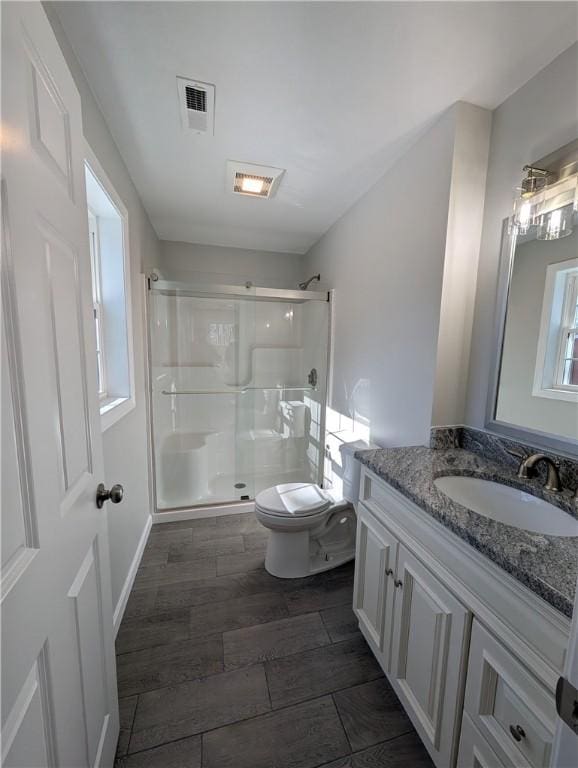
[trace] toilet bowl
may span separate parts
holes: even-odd
[[[312,483],[291,483],[274,486],[257,494],[255,502],[256,517],[269,531],[265,563],[266,571],[279,578],[298,578],[334,568],[354,558],[355,550],[356,517],[355,504],[358,498],[360,465],[354,458],[355,451],[370,447],[362,440],[351,443],[345,443],[340,447],[343,471],[343,499],[338,497]]]

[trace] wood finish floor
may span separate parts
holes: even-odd
[[[117,659],[121,728],[115,768],[433,768],[431,761],[362,636],[352,611],[353,564],[305,579],[280,580],[268,575],[263,566],[267,534],[251,513],[153,526],[117,638]]]

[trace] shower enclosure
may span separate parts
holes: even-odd
[[[329,340],[329,298],[328,293],[235,286],[196,286],[158,280],[150,283],[149,298],[151,389],[156,496],[157,511],[180,509],[252,500],[260,490],[283,482],[322,482],[324,448],[323,439]]]

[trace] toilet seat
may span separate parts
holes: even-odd
[[[289,483],[275,486],[260,492],[255,499],[257,509],[269,515],[282,518],[301,518],[319,514],[329,509],[333,502],[331,498],[318,486],[313,483]]]

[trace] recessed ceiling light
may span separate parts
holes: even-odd
[[[256,194],[261,194],[266,183],[266,178],[257,177],[241,176],[241,191]]]
[[[248,163],[241,163],[233,161],[227,161],[227,189],[235,194],[261,198],[269,198],[273,196],[284,172],[282,169]]]

